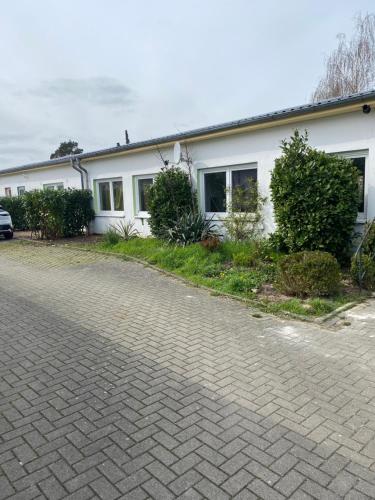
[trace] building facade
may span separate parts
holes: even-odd
[[[275,160],[281,153],[280,149],[281,141],[290,137],[295,129],[308,132],[309,143],[318,149],[351,158],[358,168],[361,200],[358,215],[358,225],[375,217],[375,91],[298,107],[179,134],[54,160],[0,170],[0,196],[14,196],[33,189],[87,188],[92,190],[94,197],[95,218],[91,230],[101,234],[109,227],[124,219],[133,221],[141,234],[149,235],[146,189],[164,165],[163,160],[174,163],[174,145],[178,141],[182,148],[181,168],[187,168],[186,156],[190,157],[192,178],[198,194],[201,210],[218,222],[225,216],[225,206],[230,194],[230,188],[245,182],[249,178],[257,180],[261,195],[267,198],[264,208],[264,233],[272,232],[274,228],[273,212],[269,189],[271,174]]]

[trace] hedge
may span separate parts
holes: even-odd
[[[0,197],[0,204],[5,210],[9,212],[12,218],[14,229],[19,230],[26,230],[28,227],[27,223],[23,196],[17,196],[13,197]]]
[[[55,239],[61,237],[70,237],[82,234],[89,223],[94,217],[94,212],[92,208],[92,196],[91,192],[87,190],[68,189],[66,190],[38,190],[27,192],[18,197],[0,198],[0,203],[11,215],[15,230],[24,230],[29,229],[33,235],[43,239]]]

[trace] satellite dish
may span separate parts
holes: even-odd
[[[174,146],[174,162],[175,164],[179,164],[181,160],[181,147],[179,142],[176,142]]]

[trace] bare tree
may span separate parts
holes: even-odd
[[[375,86],[375,14],[367,14],[363,16],[357,14],[355,32],[349,41],[344,34],[338,34],[338,45],[328,58],[326,64],[326,73],[320,81],[312,96],[312,101],[314,102],[335,97],[343,96],[358,92],[365,91]]]

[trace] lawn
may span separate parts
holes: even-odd
[[[128,241],[123,241],[113,244],[102,242],[90,244],[88,248],[121,255],[125,258],[129,256],[137,258],[182,277],[194,284],[210,288],[213,294],[227,294],[247,300],[264,312],[270,312],[275,314],[290,313],[308,317],[317,317],[330,313],[339,307],[348,303],[360,301],[364,296],[355,291],[344,289],[339,295],[329,298],[317,298],[303,299],[286,297],[276,291],[273,286],[276,276],[277,262],[281,255],[275,252],[264,244],[260,245],[228,241],[221,244],[218,249],[211,251],[203,247],[198,243],[184,247],[172,245],[153,238],[136,238]]]

